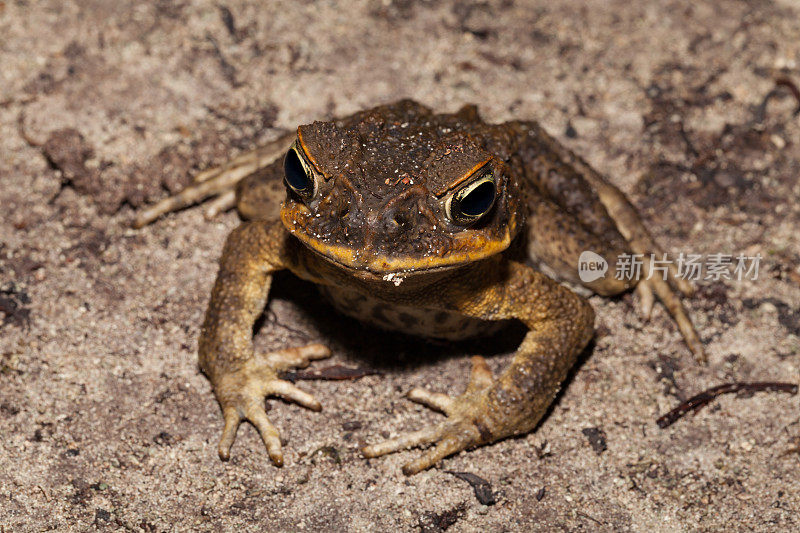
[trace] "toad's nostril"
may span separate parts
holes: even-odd
[[[394,215],[393,220],[399,227],[404,229],[410,227],[411,220],[407,213],[403,212],[399,212]]]

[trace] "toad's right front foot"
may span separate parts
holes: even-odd
[[[306,346],[277,351],[255,356],[249,360],[239,369],[221,376],[214,385],[215,393],[223,411],[224,427],[218,449],[219,457],[223,460],[228,460],[238,427],[244,419],[257,427],[271,459],[276,466],[283,466],[283,457],[279,432],[270,422],[266,414],[264,403],[265,397],[273,395],[285,398],[315,411],[321,411],[321,405],[314,397],[289,382],[278,378],[278,372],[295,367],[303,368],[309,365],[312,360],[322,359],[331,356],[330,349],[320,344],[311,344]]]

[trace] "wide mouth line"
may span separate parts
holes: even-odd
[[[421,263],[411,263],[404,267],[400,266],[388,269],[376,268],[375,261],[370,261],[360,264],[345,263],[339,256],[329,254],[315,247],[310,245],[311,239],[307,240],[303,239],[300,235],[295,235],[307,248],[319,256],[342,268],[355,273],[361,273],[365,271],[378,276],[383,276],[391,274],[396,274],[407,276],[416,274],[429,273],[453,269],[460,267],[480,259],[481,258],[469,259],[452,263],[425,266]]]

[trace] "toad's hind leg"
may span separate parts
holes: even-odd
[[[557,279],[583,285],[598,294],[606,296],[616,295],[633,287],[635,280],[618,279],[612,275],[606,275],[590,281],[582,280],[578,270],[578,261],[583,251],[591,251],[603,257],[609,265],[614,265],[622,254],[631,253],[626,242],[617,234],[618,238],[611,240],[595,233],[582,225],[578,219],[565,211],[551,200],[532,190],[528,196],[528,231],[527,248],[528,258],[539,268]]]
[[[140,228],[152,222],[163,215],[208,199],[213,198],[208,204],[205,213],[206,218],[212,218],[219,213],[232,207],[237,203],[236,189],[238,183],[249,176],[273,165],[288,149],[294,137],[294,133],[286,133],[269,143],[241,155],[218,167],[201,172],[195,178],[193,183],[177,194],[160,201],[156,204],[139,212],[132,225],[136,228]],[[245,218],[264,218],[259,215]]]
[[[512,125],[519,134],[520,144],[519,151],[523,159],[527,178],[542,192],[579,220],[585,226],[614,246],[619,246],[619,237],[623,236],[625,244],[635,253],[662,256],[663,252],[643,223],[636,209],[621,190],[612,184],[581,158],[549,135],[542,127],[533,122],[517,122]],[[669,279],[685,296],[694,293],[691,284],[679,275],[673,264],[669,264]]]
[[[246,220],[278,220],[281,204],[286,196],[286,189],[283,183],[283,166],[280,161],[276,162],[249,175],[238,183],[235,193],[235,205],[241,217]]]
[[[656,273],[651,276],[650,256],[661,260],[665,255],[644,225],[635,208],[623,193],[579,157],[547,134],[538,124],[529,122],[515,122],[510,125],[518,134],[518,150],[524,170],[524,175],[533,193],[530,198],[529,251],[532,257],[552,267],[562,278],[582,283],[599,294],[616,294],[635,284],[645,316],[649,316],[655,293],[671,314],[690,349],[699,360],[705,360],[704,349],[682,303],[678,290],[686,296],[692,293],[692,286],[680,276],[672,263],[668,261],[666,277]],[[641,254],[641,275],[630,280],[602,279],[586,283],[578,279],[578,258],[582,251],[595,251],[605,258],[611,267],[615,266],[621,252]],[[549,235],[538,228],[549,225],[556,227]]]

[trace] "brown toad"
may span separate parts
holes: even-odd
[[[417,473],[453,453],[532,430],[546,411],[568,371],[593,335],[593,310],[585,300],[550,277],[582,285],[601,295],[614,295],[635,286],[648,313],[655,293],[671,312],[692,351],[702,359],[703,349],[675,290],[688,294],[691,288],[671,270],[669,282],[660,278],[626,281],[609,274],[584,284],[578,277],[577,261],[582,251],[593,250],[613,266],[622,253],[661,253],[626,197],[576,155],[559,144],[533,122],[484,123],[472,105],[451,114],[436,114],[416,102],[405,100],[337,120],[300,126],[295,135],[239,159],[211,175],[212,179],[141,215],[139,226],[168,209],[208,193],[226,191],[216,203],[216,209],[236,204],[245,221],[227,239],[199,342],[200,366],[212,382],[225,422],[219,447],[220,458],[227,459],[241,420],[255,424],[275,465],[284,462],[278,430],[267,420],[264,397],[277,394],[316,411],[322,407],[313,397],[278,377],[278,372],[330,355],[327,348],[317,344],[265,354],[253,353],[252,326],[265,307],[273,274],[283,268],[318,285],[341,312],[378,326],[433,338],[460,339],[481,334],[509,318],[521,321],[529,330],[506,371],[494,378],[482,357],[475,355],[467,391],[455,397],[414,388],[407,397],[448,415],[441,424],[364,448],[364,456],[373,457],[416,446],[434,445],[402,469],[407,474]]]

